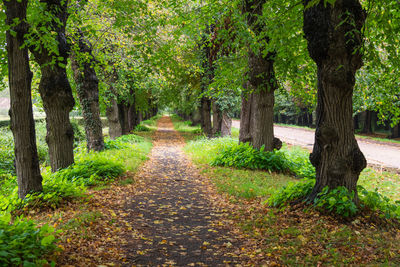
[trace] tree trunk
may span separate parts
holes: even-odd
[[[116,100],[112,99],[111,101],[111,105],[107,107],[106,111],[106,115],[108,120],[109,130],[109,135],[111,139],[115,139],[120,136],[122,135],[122,130],[119,118],[118,106]]]
[[[79,39],[77,41],[79,49],[79,53],[83,55],[88,56],[88,60],[83,62],[79,62],[75,54],[72,57],[72,69],[74,73],[74,78],[77,85],[77,91],[79,100],[83,113],[88,152],[89,151],[100,151],[104,149],[104,140],[102,130],[102,124],[100,116],[98,80],[95,70],[93,67],[94,61],[91,45],[84,37],[82,32],[78,29]]]
[[[6,33],[8,60],[8,70],[10,97],[11,105],[10,109],[11,129],[13,133],[14,141],[15,162],[18,186],[18,195],[22,200],[29,193],[42,191],[42,177],[40,173],[36,142],[35,125],[33,117],[31,94],[31,87],[32,73],[29,66],[28,50],[26,47],[22,48],[24,44],[24,36],[28,30],[28,26],[25,21],[26,21],[27,0],[20,1],[3,1],[6,8],[6,25],[13,25],[16,20],[20,21],[19,25],[12,26],[11,30],[15,32],[15,36],[11,34],[9,29]]]
[[[201,99],[201,127],[204,133],[209,137],[213,136],[212,135],[211,113],[211,101],[208,97],[204,96]]]
[[[390,138],[399,138],[400,136],[400,123],[396,125],[392,128],[391,129],[391,133]]]
[[[311,162],[316,169],[316,183],[312,193],[308,196],[309,200],[314,200],[326,185],[332,189],[342,185],[350,191],[354,191],[356,195],[354,202],[358,201],[356,184],[360,173],[366,166],[366,160],[359,148],[354,135],[352,99],[356,71],[362,66],[362,56],[359,49],[362,44],[361,30],[366,16],[358,0],[336,0],[334,5],[321,2],[317,5],[304,10],[304,31],[308,44],[308,48],[311,58],[317,63],[318,73],[318,87],[317,118],[314,147],[310,157]],[[303,2],[306,6],[309,1]],[[354,33],[349,36],[349,32]]]
[[[372,112],[368,110],[366,110],[363,115],[364,119],[363,129],[362,129],[361,133],[366,134],[371,134],[373,133],[372,126]]]
[[[47,5],[45,11],[54,15],[55,19],[51,20],[45,26],[49,27],[58,34],[55,41],[58,43],[58,54],[56,58],[50,50],[44,45],[38,50],[31,46],[31,51],[41,68],[41,78],[39,86],[39,90],[46,115],[47,133],[46,139],[49,149],[50,164],[53,172],[66,167],[74,163],[73,147],[74,139],[73,129],[70,122],[69,115],[75,104],[70,85],[65,68],[70,49],[65,36],[65,26],[68,15],[67,10],[67,2],[47,0],[43,2]]]
[[[129,128],[129,121],[128,117],[129,105],[128,105],[125,103],[120,103],[116,106],[118,106],[118,116],[121,127],[122,133],[122,135],[125,135],[130,133]]]
[[[213,121],[212,132],[213,136],[219,135],[217,134],[220,133],[221,133],[222,119],[223,121],[222,114],[222,113],[218,104],[214,101],[212,103],[213,117]]]
[[[138,118],[135,103],[133,102],[134,103],[130,105],[128,111],[128,122],[129,132],[133,131],[138,124]]]
[[[231,136],[232,118],[226,113],[228,112],[223,112],[222,117],[221,133],[221,137],[227,136]]]
[[[252,115],[252,107],[251,103],[252,103],[253,94],[249,94],[246,96],[247,95],[242,95],[242,100],[241,111],[240,122],[239,139],[239,143],[253,142],[252,141],[251,131],[252,125],[251,121]]]
[[[253,147],[259,150],[263,145],[266,151],[272,151],[274,147],[273,118],[274,112],[274,91],[277,87],[277,84],[273,67],[275,54],[270,52],[265,57],[261,47],[258,51],[253,51],[251,47],[249,47],[248,63],[249,69],[248,73],[250,90],[253,94],[251,103],[252,107],[252,130],[250,131]],[[258,38],[257,42],[262,42],[269,43],[269,38],[265,34],[265,30],[264,25],[259,18],[263,15],[263,5],[267,2],[264,0],[244,0],[243,10],[247,16],[247,20],[248,24]]]

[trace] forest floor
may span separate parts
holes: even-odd
[[[41,221],[46,222],[63,231],[59,235],[59,251],[53,256],[58,266],[241,266],[288,266],[309,265],[316,266],[382,264],[400,264],[400,231],[397,226],[387,225],[385,219],[360,217],[344,222],[299,205],[282,210],[271,208],[264,204],[264,198],[245,199],[217,192],[213,179],[213,173],[205,170],[207,166],[194,166],[182,151],[185,142],[180,133],[175,131],[169,117],[164,117],[158,121],[158,129],[152,136],[154,146],[147,162],[135,173],[128,173],[118,181],[106,186],[92,189],[85,200],[66,205],[56,210],[38,213],[35,217]],[[273,178],[269,173],[264,172],[267,180]]]
[[[184,140],[174,129],[170,117],[164,117],[158,121],[158,130],[152,135],[153,147],[149,159],[136,174],[128,173],[125,177],[109,186],[92,190],[89,198],[82,203],[74,203],[44,216],[51,218],[50,222],[56,226],[62,224],[63,231],[59,245],[62,250],[55,255],[60,266],[173,266],[208,266],[235,265],[246,260],[247,256],[244,252],[243,244],[249,241],[228,217],[233,211],[234,206],[228,203],[221,195],[217,193],[208,178],[200,175],[197,168],[191,164],[182,151]]]

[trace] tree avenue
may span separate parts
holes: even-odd
[[[48,0],[16,1],[2,1],[2,14],[7,23],[0,25],[8,48],[0,47],[2,61],[8,58],[8,72],[2,67],[2,76],[8,76],[11,104],[10,116],[15,146],[15,166],[21,199],[31,192],[42,191],[42,179],[40,174],[32,106],[32,87],[36,105],[44,109],[46,116],[48,153],[51,170],[55,172],[74,164],[74,133],[70,118],[71,111],[82,116],[85,127],[87,151],[102,151],[106,148],[101,117],[106,117],[109,137],[115,139],[122,135],[132,133],[141,122],[155,115],[160,109],[176,113],[195,124],[199,124],[205,137],[231,136],[232,118],[241,118],[241,123],[238,143],[249,143],[252,148],[273,153],[282,147],[282,142],[274,136],[273,125],[274,119],[285,117],[289,113],[302,113],[301,121],[316,125],[315,144],[309,159],[316,170],[316,184],[308,199],[313,201],[325,187],[332,189],[342,186],[355,193],[354,202],[357,202],[357,180],[367,164],[354,136],[354,124],[358,124],[357,116],[353,118],[354,111],[374,111],[377,116],[390,120],[393,130],[399,121],[397,84],[399,78],[394,74],[399,69],[397,40],[399,13],[393,11],[397,1],[389,1],[388,9],[357,0],[305,1],[301,4],[283,0],[187,1],[144,1],[127,0],[105,1],[54,1]],[[366,11],[376,13],[378,18],[367,17]],[[382,82],[377,78],[384,73],[386,78]],[[363,127],[368,130],[370,124],[364,123]],[[364,68],[362,56],[366,55]]]

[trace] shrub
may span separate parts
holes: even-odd
[[[289,168],[292,173],[298,178],[307,178],[314,179],[316,174],[315,173],[315,169],[313,165],[311,163],[309,159],[309,151],[306,150],[300,147],[291,147],[289,150],[286,146],[284,147],[280,150],[284,152],[289,164]]]
[[[246,143],[242,143],[240,144],[236,144],[226,148],[220,152],[211,165],[216,166],[226,166],[240,168],[256,169],[260,169],[272,171],[283,171],[288,170],[289,165],[284,153],[279,151],[275,151],[271,152],[267,151],[264,151],[264,146],[259,150],[253,148],[250,144]]]
[[[357,205],[353,202],[355,194],[354,191],[349,192],[347,188],[343,186],[338,187],[330,190],[328,186],[325,186],[314,201],[314,205],[319,208],[326,211],[331,212],[343,217],[350,217],[355,215],[358,211]]]
[[[358,186],[359,197],[361,201],[361,205],[369,208],[374,211],[380,211],[382,216],[388,219],[391,218],[396,218],[400,221],[400,201],[397,201],[394,203],[388,198],[377,192],[377,190],[373,191],[369,191],[362,187],[363,186]]]
[[[285,186],[279,191],[271,196],[267,201],[268,204],[274,207],[281,207],[290,202],[299,199],[305,199],[311,192],[314,186],[316,180],[304,179],[303,180],[297,183],[292,182]]]
[[[134,130],[134,131],[141,132],[147,132],[152,130],[146,126],[142,124],[137,125]]]
[[[38,228],[34,222],[32,221],[21,218],[17,218],[11,223],[11,215],[8,213],[4,215],[0,215],[0,266],[40,266],[44,265],[48,262],[42,258],[43,256],[50,253],[56,249],[56,245],[55,244],[56,240],[53,234],[52,234],[55,230],[47,225]]]
[[[9,179],[7,185],[5,185],[0,194],[0,210],[12,212],[18,210],[26,209],[44,205],[56,208],[62,201],[82,197],[85,192],[85,188],[82,184],[64,179],[55,173],[53,174],[46,172],[43,175],[43,193],[28,194],[23,200],[18,197],[18,188],[15,176]]]
[[[124,149],[129,147],[129,144],[139,143],[144,142],[144,138],[143,137],[132,134],[128,135],[123,135],[114,140],[108,139],[109,140],[105,140],[105,148],[106,150],[115,149]]]
[[[54,174],[62,179],[70,181],[75,181],[84,185],[89,186],[100,184],[107,181],[111,180],[121,175],[125,171],[124,167],[122,163],[115,159],[110,158],[103,153],[89,153],[85,155],[74,164],[67,168],[61,170]]]

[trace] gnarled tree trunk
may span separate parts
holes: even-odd
[[[68,1],[56,1],[48,0],[42,2],[46,3],[46,11],[54,15],[57,20],[52,20],[43,27],[50,27],[53,31],[57,33],[58,52],[58,56],[53,55],[47,47],[43,46],[37,51],[34,46],[31,50],[40,66],[42,75],[39,86],[39,90],[46,115],[47,133],[46,140],[48,144],[51,168],[53,172],[66,167],[74,163],[73,147],[74,137],[73,129],[70,122],[69,115],[75,104],[70,85],[65,68],[70,49],[65,36],[65,26],[68,15],[67,10]],[[54,64],[50,63],[55,60]]]
[[[102,124],[100,116],[98,80],[95,70],[93,66],[94,62],[91,45],[84,37],[82,32],[78,30],[79,35],[78,44],[80,54],[84,54],[89,57],[89,61],[79,62],[75,53],[72,57],[72,67],[74,74],[74,78],[77,85],[77,91],[79,100],[83,113],[88,152],[89,151],[100,151],[104,149],[104,140],[102,130]]]
[[[42,191],[42,177],[40,173],[36,142],[35,125],[33,117],[31,94],[31,87],[32,73],[29,66],[28,50],[26,47],[22,48],[24,44],[24,36],[28,30],[28,26],[25,21],[26,21],[27,0],[20,1],[3,1],[6,8],[6,25],[12,25],[18,20],[19,24],[11,27],[6,33],[8,60],[8,71],[11,106],[10,111],[11,125],[11,129],[13,133],[15,148],[15,160],[18,185],[18,196],[23,199],[29,193]],[[9,30],[13,30],[16,34],[12,35]]]
[[[362,56],[359,49],[362,44],[361,30],[366,16],[358,0],[336,0],[334,5],[322,2],[304,10],[304,31],[308,44],[308,48],[311,58],[317,63],[318,71],[318,92],[317,117],[314,148],[310,156],[311,161],[316,170],[316,184],[308,199],[313,200],[318,194],[326,186],[332,189],[341,186],[357,193],[356,187],[360,172],[366,167],[366,160],[359,148],[354,135],[352,100],[353,89],[355,82],[355,73],[362,65]],[[355,201],[359,200],[356,193]],[[310,1],[305,1],[305,6]]]

